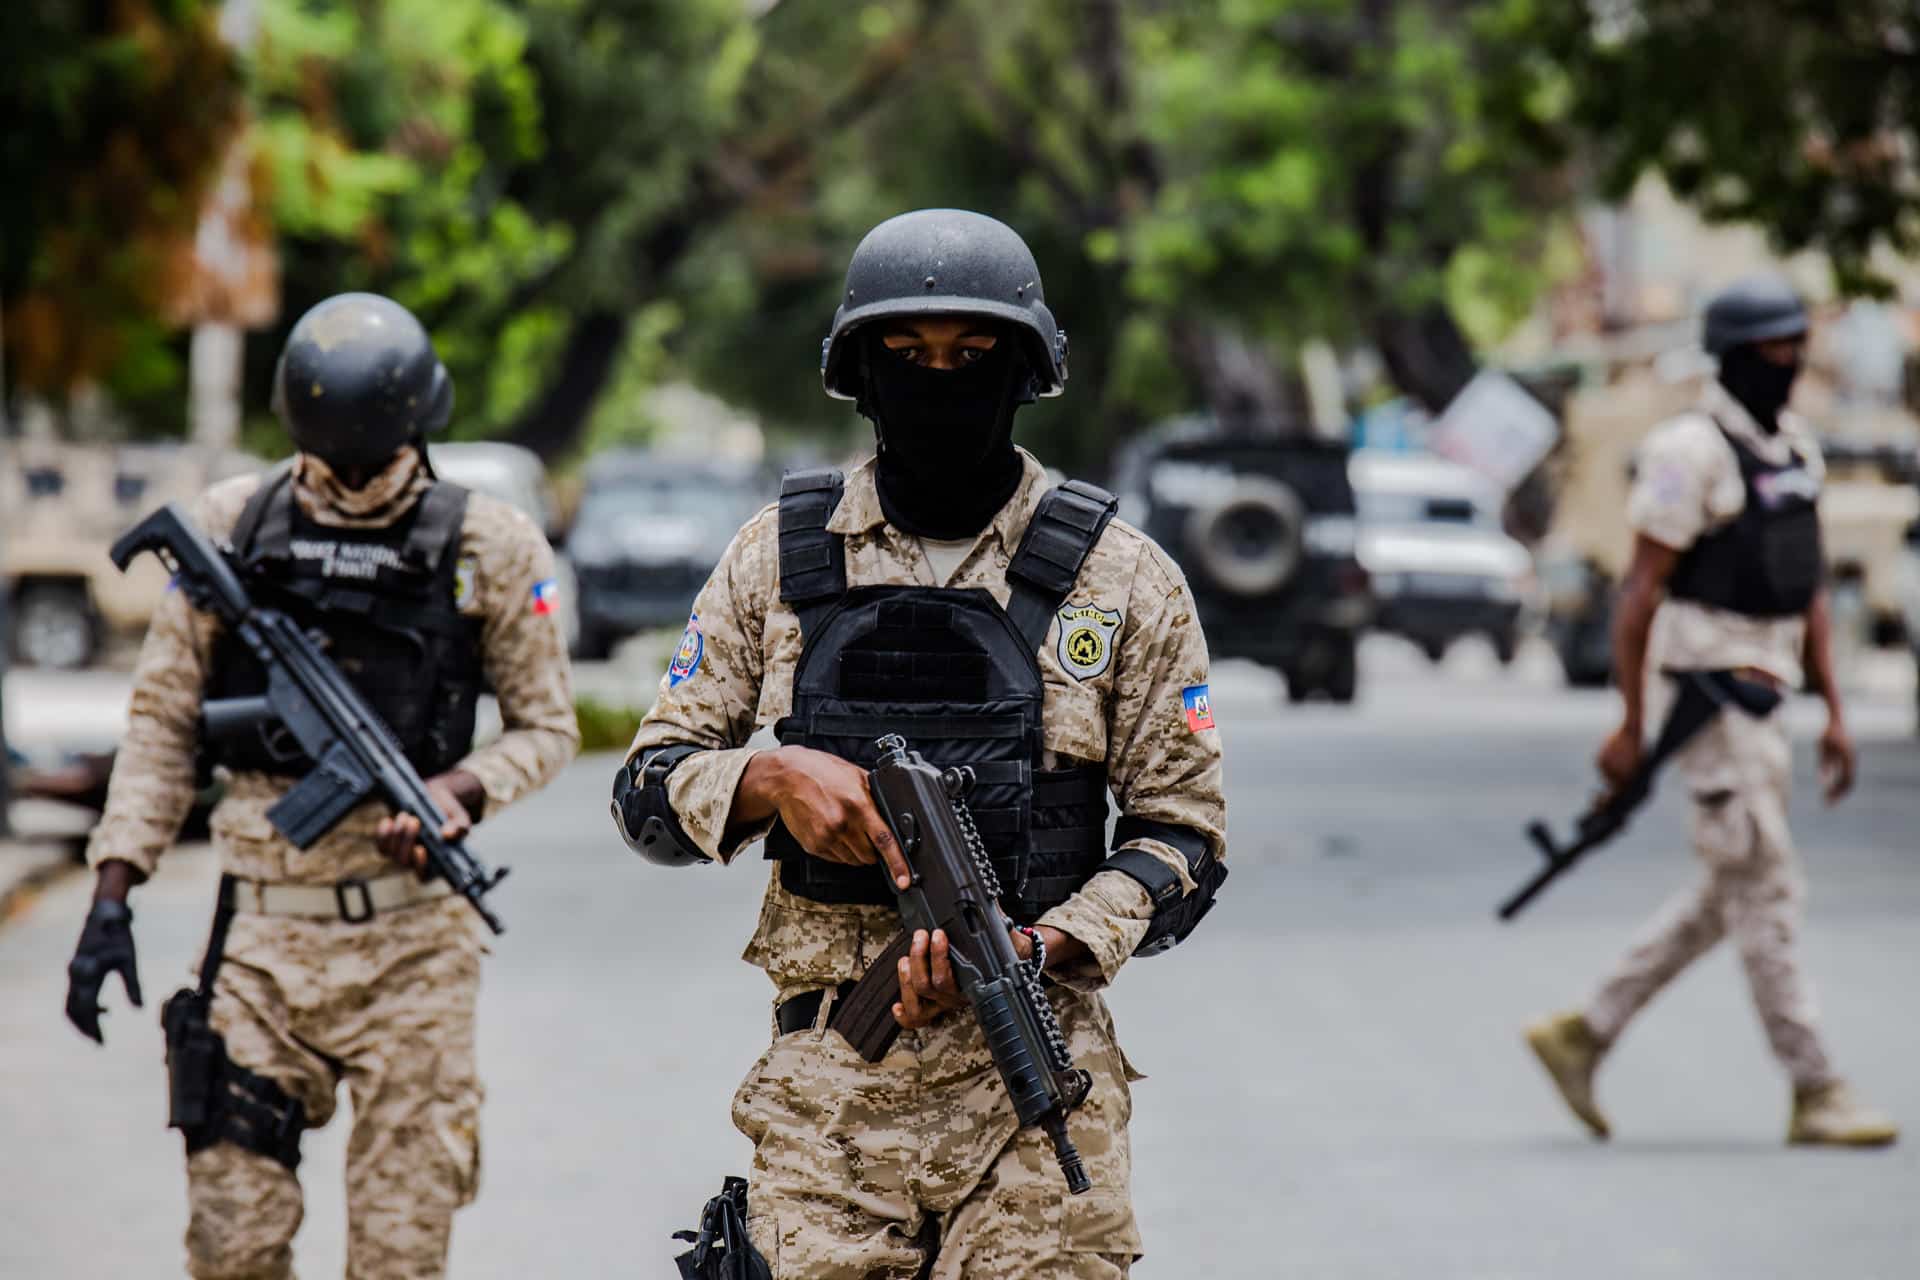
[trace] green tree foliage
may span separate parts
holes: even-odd
[[[871,224],[907,208],[960,204],[1005,218],[1033,244],[1074,347],[1070,394],[1026,411],[1023,434],[1069,466],[1096,465],[1117,439],[1168,412],[1248,401],[1267,424],[1287,421],[1290,352],[1310,336],[1380,346],[1401,386],[1440,404],[1473,370],[1451,302],[1470,286],[1482,315],[1511,316],[1531,298],[1543,221],[1567,199],[1555,144],[1567,104],[1566,83],[1540,53],[1541,0],[1230,0],[1202,7],[1151,0],[784,0],[771,6],[709,0],[261,0],[261,29],[246,78],[265,205],[281,237],[284,303],[280,328],[249,344],[248,405],[261,407],[284,328],[320,297],[352,287],[387,291],[423,314],[458,380],[457,431],[519,440],[550,456],[638,432],[637,388],[680,372],[759,410],[777,427],[858,429],[847,408],[822,396],[813,367],[848,252]]]
[[[1152,205],[1112,246],[1131,260],[1131,282],[1137,294],[1176,315],[1202,304],[1283,345],[1319,335],[1377,345],[1400,387],[1434,408],[1444,404],[1473,372],[1470,351],[1452,316],[1451,291],[1464,279],[1511,317],[1524,312],[1539,284],[1545,232],[1571,196],[1558,165],[1560,126],[1568,105],[1563,76],[1522,38],[1534,18],[1535,0],[1236,0],[1200,12],[1183,6],[1136,25],[1133,61],[1141,67],[1141,120],[1165,171]],[[1502,264],[1498,272],[1474,270],[1488,259]]]
[[[1015,7],[978,0],[955,5],[927,38],[913,74],[893,87],[884,105],[823,147],[808,176],[808,199],[745,212],[741,234],[808,248],[730,264],[755,269],[735,294],[739,313],[696,341],[704,376],[774,413],[840,414],[811,387],[775,377],[767,352],[806,350],[826,326],[845,256],[866,226],[901,209],[943,203],[980,208],[1014,223],[1037,249],[1055,306],[1073,337],[1073,379],[1067,396],[1025,411],[1022,434],[1068,465],[1096,464],[1119,437],[1160,415],[1201,405],[1247,412],[1266,428],[1298,419],[1283,366],[1297,343],[1316,336],[1378,345],[1403,388],[1438,406],[1473,374],[1471,347],[1454,319],[1453,297],[1471,287],[1482,314],[1511,321],[1532,302],[1549,219],[1568,202],[1558,139],[1568,105],[1564,78],[1521,39],[1537,18],[1531,0],[1378,0],[1357,6],[1325,0],[1241,0],[1202,7],[1101,0],[1042,0]],[[764,25],[770,46],[808,31],[812,7],[789,0]],[[898,20],[893,6],[866,5],[861,22],[882,33]]]
[[[261,31],[250,63],[256,145],[266,167],[269,211],[282,239],[283,303],[279,329],[249,344],[248,404],[261,410],[281,337],[305,309],[326,296],[352,288],[388,292],[423,315],[457,380],[460,426],[485,435],[527,395],[541,337],[559,323],[539,288],[574,245],[573,227],[530,206],[505,178],[544,154],[543,101],[537,76],[527,62],[527,23],[510,7],[492,0],[392,0],[372,5],[263,0]]]
[[[1642,173],[1653,170],[1712,220],[1754,222],[1766,228],[1781,249],[1819,248],[1830,254],[1841,286],[1853,292],[1884,289],[1871,264],[1876,248],[1908,256],[1920,249],[1920,11],[1908,0],[1745,0],[1735,7],[1682,0],[1611,1],[1543,7],[1534,40],[1567,68],[1576,88],[1577,118],[1601,160],[1600,182],[1608,195],[1623,196]]]
[[[13,0],[0,13],[0,250],[8,386],[58,397],[81,382],[101,382],[124,403],[174,406],[175,422],[184,417],[182,365],[160,316],[170,292],[177,287],[202,198],[238,119],[243,96],[238,71],[214,28],[213,6],[198,0],[129,0],[111,5]]]

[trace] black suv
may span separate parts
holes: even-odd
[[[777,492],[770,473],[756,464],[667,458],[642,450],[620,450],[598,455],[586,468],[584,494],[564,550],[578,578],[580,629],[576,652],[583,659],[603,659],[618,640],[648,628],[684,626],[692,601],[738,528]]]
[[[1346,444],[1307,438],[1281,439],[1223,435],[1206,422],[1189,420],[1156,430],[1122,450],[1114,476],[1123,515],[1142,528],[1173,556],[1187,575],[1212,656],[1250,658],[1284,673],[1292,702],[1322,693],[1336,703],[1352,702],[1357,689],[1357,643],[1374,610],[1367,576],[1356,559],[1356,504],[1347,469],[1349,450]]]

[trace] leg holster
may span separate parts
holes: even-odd
[[[223,1141],[273,1159],[292,1171],[298,1168],[300,1137],[306,1125],[305,1105],[274,1081],[230,1061],[223,1037],[211,1026],[210,1011],[213,982],[223,954],[226,932],[233,913],[231,879],[223,876],[212,932],[197,987],[182,988],[167,1001],[162,1014],[169,1082],[169,1127],[182,1130],[188,1155]]]

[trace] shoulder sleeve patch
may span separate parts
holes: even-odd
[[[678,648],[667,670],[667,687],[672,688],[692,677],[698,669],[704,655],[704,635],[696,612],[690,618]]]
[[[1186,687],[1183,691],[1183,703],[1188,728],[1193,733],[1216,728],[1211,706],[1209,687],[1206,683]]]

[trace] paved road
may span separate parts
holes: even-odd
[[[1920,856],[1912,831],[1920,761],[1905,697],[1858,708],[1855,727],[1868,746],[1861,794],[1837,811],[1804,806],[1798,824],[1815,880],[1809,948],[1840,1059],[1866,1091],[1917,1130],[1905,1147],[1869,1155],[1789,1151],[1780,1144],[1787,1103],[1729,955],[1716,954],[1648,1013],[1602,1081],[1619,1137],[1603,1148],[1578,1136],[1517,1043],[1522,1019],[1576,999],[1656,901],[1691,875],[1670,796],[1618,846],[1506,930],[1491,923],[1490,905],[1529,869],[1519,822],[1575,803],[1611,702],[1462,657],[1441,677],[1376,645],[1359,709],[1287,708],[1264,672],[1228,666],[1216,678],[1216,706],[1228,744],[1234,868],[1226,900],[1189,948],[1129,969],[1112,1000],[1128,1053],[1151,1078],[1135,1088],[1136,1198],[1148,1246],[1142,1277],[1493,1278],[1710,1277],[1907,1280],[1920,1266],[1920,1028],[1911,994],[1920,966]],[[748,1153],[725,1119],[728,1095],[766,1040],[766,984],[735,957],[752,921],[760,867],[666,872],[641,865],[608,837],[603,810],[608,760],[586,760],[542,797],[488,824],[485,852],[518,868],[497,899],[512,926],[487,972],[482,1053],[489,1086],[485,1190],[456,1233],[455,1277],[669,1275],[666,1237]],[[186,969],[206,922],[212,867],[204,851],[182,851],[136,901],[150,1010],[110,1017],[108,1049],[98,1052],[58,1023],[62,966],[84,907],[84,885],[65,883],[0,934],[0,1276],[40,1277],[175,1275],[185,1208],[176,1137],[160,1129],[164,1094],[153,1008]],[[340,1274],[342,1126],[308,1141],[309,1220],[298,1244],[303,1275]]]

